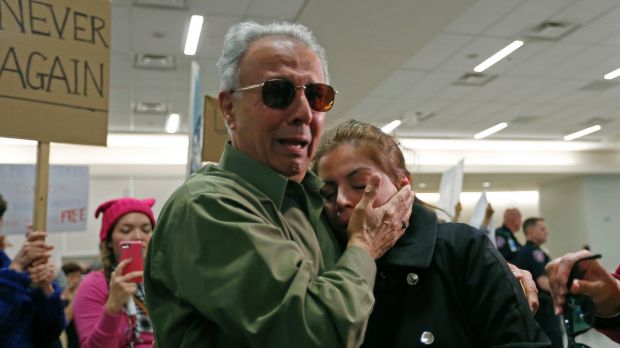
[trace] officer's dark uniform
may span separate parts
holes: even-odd
[[[550,293],[540,288],[537,283],[539,294],[539,308],[535,316],[537,321],[551,340],[553,344],[553,348],[562,348],[562,334],[560,326],[560,318],[554,314],[553,303]],[[516,255],[513,263],[519,268],[524,269],[530,272],[534,280],[545,274],[545,266],[550,260],[549,256],[531,241],[528,241]]]
[[[512,232],[506,225],[502,225],[500,228],[496,229],[495,234],[496,244],[497,248],[505,259],[507,262],[512,262],[516,254],[522,247],[522,246],[515,238]]]
[[[522,290],[501,256],[487,237],[472,227],[461,224],[437,224],[436,215],[416,202],[413,208],[409,227],[402,238],[379,260],[375,290],[376,303],[370,318],[363,347],[457,347],[462,348],[477,347],[549,347],[550,343],[533,318]]]

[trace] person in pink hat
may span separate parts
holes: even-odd
[[[126,197],[108,201],[100,205],[95,212],[95,217],[103,216],[99,237],[100,241],[100,251],[103,267],[101,271],[91,272],[81,283],[75,296],[74,305],[74,321],[82,348],[103,347],[151,347],[154,338],[152,326],[148,311],[145,305],[143,284],[135,282],[134,278],[142,278],[144,272],[136,271],[122,275],[124,269],[131,260],[119,262],[121,253],[120,243],[126,241],[142,241],[144,256],[155,224],[155,219],[151,208],[156,201],[152,199],[139,199]]]

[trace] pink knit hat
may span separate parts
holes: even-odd
[[[148,216],[153,226],[155,226],[155,219],[151,207],[155,204],[155,199],[139,199],[127,197],[110,200],[100,205],[95,212],[96,219],[100,213],[103,214],[101,230],[100,231],[100,241],[104,241],[112,228],[119,219],[126,214],[134,212],[143,213]]]

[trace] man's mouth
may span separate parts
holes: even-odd
[[[300,149],[299,150],[303,149],[307,147],[309,143],[307,140],[290,138],[288,139],[279,139],[278,142],[279,144],[296,149]]]

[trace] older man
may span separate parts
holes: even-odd
[[[506,261],[513,262],[514,259],[517,253],[522,247],[522,246],[515,237],[515,235],[519,230],[521,223],[521,214],[519,210],[515,208],[510,208],[505,210],[503,220],[503,225],[495,231],[496,246]]]
[[[372,208],[379,177],[374,176],[349,225],[349,241],[344,250],[340,249],[322,215],[323,202],[319,192],[323,182],[307,171],[323,128],[326,115],[334,103],[335,90],[327,84],[329,80],[324,52],[308,29],[298,24],[280,23],[268,25],[247,22],[234,25],[226,36],[222,55],[218,62],[221,79],[220,105],[231,136],[218,165],[207,166],[186,181],[172,196],[164,207],[149,248],[145,273],[146,294],[159,347],[299,347],[360,346],[374,300],[372,293],[376,269],[374,260],[385,252],[404,232],[414,195],[407,186],[382,207]]]

